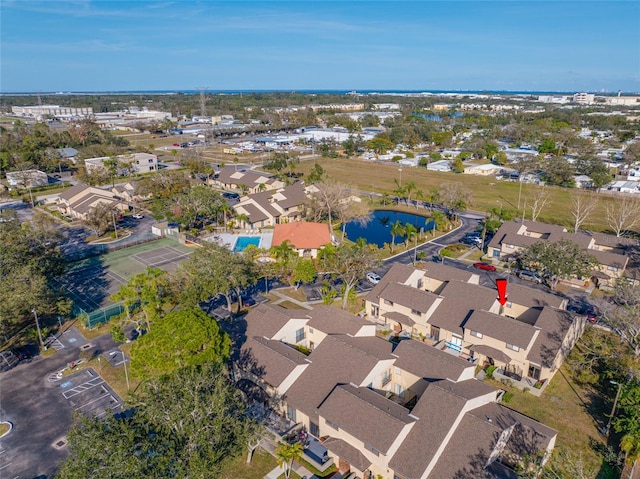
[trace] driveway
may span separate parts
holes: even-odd
[[[80,348],[88,343],[81,334],[72,328],[69,333],[63,333],[55,344],[57,352],[51,357],[44,359],[37,357],[30,363],[21,364],[1,375],[0,404],[0,419],[12,422],[14,429],[0,441],[0,478],[30,479],[38,476],[52,477],[58,466],[68,453],[65,439],[74,410],[103,414],[106,407],[116,408],[120,400],[94,370],[86,369],[58,381],[56,374],[70,362],[78,359]],[[107,351],[116,347],[109,334],[90,341],[94,350]]]

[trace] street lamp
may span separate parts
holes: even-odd
[[[618,385],[618,389],[615,398],[611,414],[608,421],[607,425],[605,429],[605,436],[609,435],[611,423],[614,416],[617,405],[623,384],[624,383],[617,382],[612,380],[608,381],[612,384],[614,384]]]
[[[38,333],[40,344],[43,350],[47,351],[47,348],[43,341],[40,327],[39,323],[39,319],[37,314],[37,310],[34,308],[32,311],[34,314]]]
[[[402,168],[400,168],[402,167],[398,168],[399,174],[399,186],[401,189],[402,185]]]
[[[111,357],[119,353],[122,354],[124,369],[126,382],[128,392],[130,388],[127,369],[126,362],[126,357],[123,351],[119,350],[115,350],[110,353]]]

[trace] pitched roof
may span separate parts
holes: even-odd
[[[547,306],[561,307],[565,300],[561,296],[525,286],[514,283],[509,283],[507,287],[507,297],[510,302],[520,305],[532,308],[540,308]]]
[[[392,354],[398,356],[394,364],[397,367],[419,377],[429,380],[438,380],[446,378],[457,381],[467,368],[474,368],[474,365],[467,361],[426,344],[416,341],[406,340],[399,343]]]
[[[474,310],[471,315],[464,324],[464,329],[479,332],[489,337],[517,346],[522,349],[526,349],[536,333],[536,329],[528,324],[518,320],[484,311]]]
[[[337,384],[361,383],[377,365],[380,359],[371,348],[374,339],[383,347],[387,347],[391,358],[391,343],[378,338],[353,338],[346,336],[327,336],[313,351],[307,358],[312,362],[289,389],[286,394],[284,400],[290,405],[313,419],[317,418],[317,408]]]
[[[78,194],[86,190],[92,188],[89,186],[81,183],[77,183],[77,184],[69,188],[58,195],[59,199],[69,200]]]
[[[406,282],[416,269],[413,267],[399,263],[394,263],[387,273],[382,278],[380,282],[366,295],[365,299],[377,304],[379,299],[380,292],[384,290],[387,285],[391,283],[402,283]]]
[[[361,441],[372,446],[382,453],[386,453],[406,425],[415,422],[415,418],[410,417],[408,410],[370,389],[357,387],[353,385],[338,385],[325,400],[319,408],[319,415]]]
[[[218,177],[218,181],[227,184],[244,184],[250,188],[266,182],[266,180],[272,179],[273,175],[263,172],[252,170],[245,170],[237,171],[236,166],[227,166],[220,170]]]
[[[439,296],[431,292],[422,290],[409,286],[397,283],[389,283],[378,295],[381,299],[393,302],[394,304],[398,304],[423,313],[427,313]]]
[[[241,348],[241,361],[251,361],[252,365],[243,364],[243,368],[250,371],[271,386],[278,387],[287,376],[299,365],[309,364],[306,360],[306,356],[301,353],[292,347],[279,341],[270,340],[262,337],[248,338]]]
[[[372,323],[358,316],[337,308],[324,305],[315,305],[312,310],[304,312],[304,316],[309,318],[308,326],[319,330],[328,334],[340,334],[355,335],[361,331],[362,327],[371,325]]]
[[[536,320],[535,326],[541,330],[533,345],[527,355],[527,359],[545,367],[552,367],[555,357],[562,348],[563,341],[572,325],[577,321],[584,321],[584,319],[576,316],[567,311],[557,309],[545,306]]]
[[[425,276],[433,278],[442,281],[456,280],[458,281],[469,282],[476,274],[472,272],[455,268],[451,266],[440,263],[430,262],[424,267],[425,272]]]
[[[345,460],[352,466],[361,471],[367,470],[372,464],[360,451],[343,440],[338,438],[329,437],[323,444],[328,450]]]
[[[246,317],[247,329],[246,333],[248,338],[254,336],[271,338],[275,334],[290,320],[296,316],[302,313],[298,310],[289,310],[278,305],[268,304],[261,304],[249,312]]]
[[[444,299],[429,319],[430,324],[461,335],[463,334],[462,325],[473,310],[490,310],[496,299],[496,292],[486,287],[472,284],[454,281],[449,281],[440,293]]]
[[[328,225],[323,223],[301,222],[290,222],[292,223],[277,224],[274,229],[272,246],[280,246],[285,240],[298,249],[318,249],[331,242],[331,236]]]
[[[441,381],[430,384],[412,411],[412,415],[417,416],[418,420],[389,462],[389,467],[407,479],[420,479],[435,456],[438,449],[462,412],[467,400],[454,394],[439,385]]]

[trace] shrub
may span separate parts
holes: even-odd
[[[488,366],[485,372],[487,378],[493,378],[493,374],[496,369],[497,369],[495,365]]]
[[[507,391],[507,392],[504,393],[502,397],[502,402],[507,403],[511,402],[512,401],[514,396],[513,393]]]

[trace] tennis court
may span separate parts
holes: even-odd
[[[76,306],[89,313],[115,303],[108,298],[117,292],[121,286],[127,282],[129,278],[144,272],[148,267],[159,267],[164,270],[170,272],[174,270],[180,262],[188,258],[194,249],[168,239],[160,239],[149,243],[134,246],[77,262],[71,264],[66,274],[57,280],[60,285],[69,291],[70,296]]]
[[[169,272],[174,270],[178,265],[181,262],[187,259],[193,251],[184,252],[173,246],[168,246],[149,251],[143,252],[132,256],[132,258],[141,263],[146,267],[162,267],[162,269]]]

